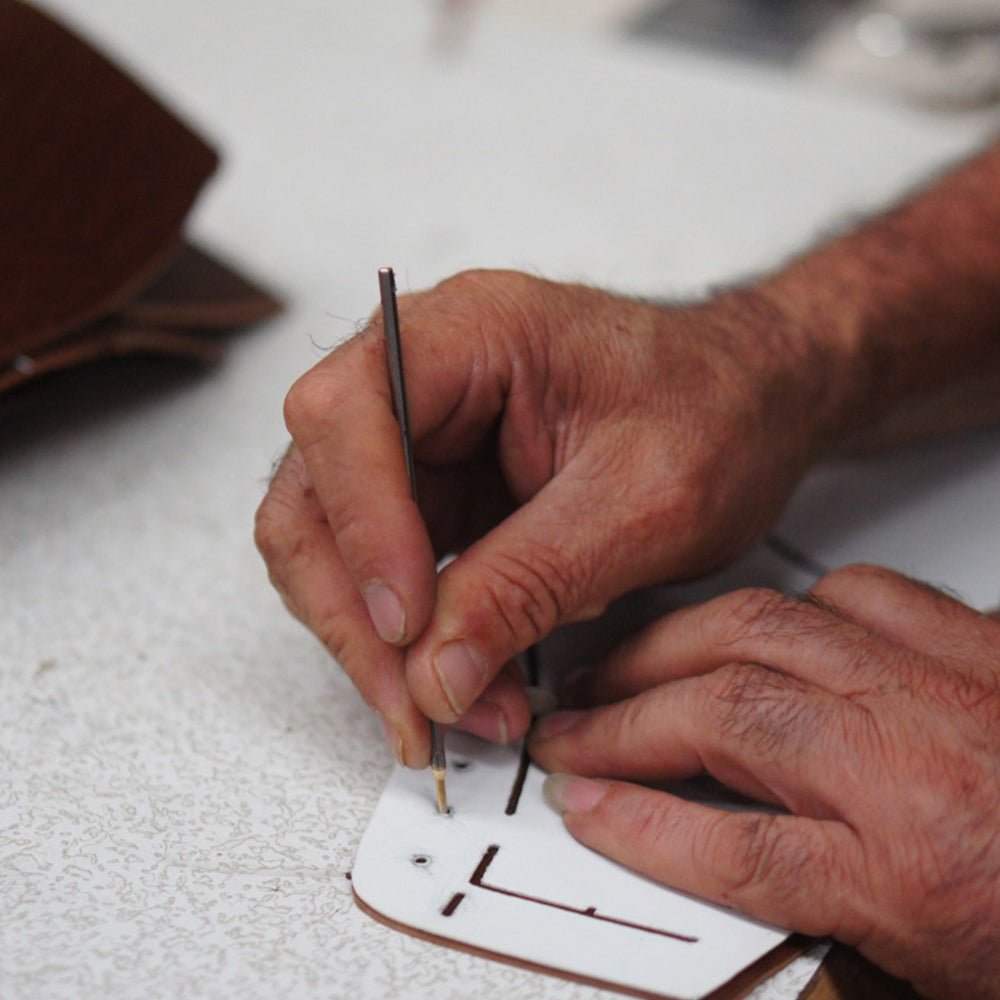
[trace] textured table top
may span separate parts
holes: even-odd
[[[268,585],[251,540],[251,520],[272,462],[284,446],[280,403],[290,382],[375,306],[377,266],[394,264],[402,288],[422,286],[466,265],[514,266],[648,294],[678,294],[764,267],[849,214],[869,208],[975,142],[979,125],[941,122],[682,55],[566,39],[483,17],[455,51],[440,50],[430,3],[237,0],[61,0],[49,3],[113,51],[224,148],[227,164],[197,205],[193,234],[273,284],[290,302],[285,317],[237,343],[223,367],[203,377],[138,369],[130,381],[105,376],[57,408],[22,412],[0,428],[0,906],[0,994],[6,997],[273,996],[585,998],[597,991],[446,951],[389,931],[355,908],[345,874],[392,762],[373,718],[319,645],[289,618]]]

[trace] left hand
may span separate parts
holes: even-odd
[[[795,931],[836,937],[932,997],[978,1000],[1000,997],[1000,623],[933,589],[886,570],[858,565],[829,574],[802,600],[763,590],[740,591],[670,615],[634,638],[576,688],[579,701],[601,707],[546,716],[538,725],[530,747],[537,761],[550,771],[582,776],[549,778],[548,791],[571,833],[583,843],[659,881]],[[688,777],[705,771],[739,791],[788,810],[780,814],[721,811],[621,780],[653,782]]]

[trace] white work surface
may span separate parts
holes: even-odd
[[[323,649],[283,611],[252,545],[250,524],[272,462],[284,446],[281,401],[289,383],[374,306],[378,265],[395,265],[402,288],[424,286],[463,266],[502,264],[652,295],[684,293],[766,266],[825,229],[903,189],[929,169],[974,146],[981,124],[945,124],[694,57],[561,39],[520,25],[479,23],[464,47],[446,57],[433,47],[433,5],[412,0],[230,0],[60,0],[49,5],[82,25],[223,146],[227,162],[195,210],[192,233],[274,285],[290,303],[286,316],[236,343],[224,366],[205,377],[143,378],[135,398],[117,381],[105,385],[107,399],[20,414],[0,426],[0,905],[0,994],[6,998],[228,996],[254,997],[585,998],[600,992],[449,951],[391,932],[356,909],[345,874],[393,761],[374,720]]]

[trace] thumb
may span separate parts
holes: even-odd
[[[633,579],[643,560],[635,558],[635,547],[622,542],[629,529],[613,509],[595,503],[595,482],[563,474],[550,481],[543,490],[449,564],[439,578],[435,611],[429,627],[407,653],[407,683],[416,705],[432,719],[450,724],[465,713],[506,663],[562,624],[598,616],[609,601],[639,581]]]

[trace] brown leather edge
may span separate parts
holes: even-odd
[[[36,355],[16,357],[9,367],[0,371],[0,394],[20,387],[29,381],[104,358],[142,354],[177,357],[204,364],[216,363],[223,354],[223,343],[191,332],[140,327],[109,322],[87,330],[87,335],[75,337],[52,346]]]
[[[363,900],[352,885],[354,899],[360,910],[378,922],[395,930],[425,941],[529,971],[548,975],[585,985],[614,991],[643,1000],[675,1000],[667,994],[649,992],[539,964],[463,943],[406,925],[386,916]],[[799,935],[792,935],[720,988],[705,996],[702,1000],[742,1000],[749,992],[806,951],[813,944],[812,940]]]
[[[278,298],[210,252],[189,241],[185,241],[166,266],[130,300],[121,307],[117,314],[123,321],[145,326],[210,330],[223,330],[250,325],[271,317],[281,311],[282,303]]]

